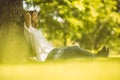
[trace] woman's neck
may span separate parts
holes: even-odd
[[[37,24],[36,23],[32,23],[32,28],[33,26],[36,30],[37,28]]]
[[[36,28],[36,24],[34,23],[32,23],[32,27]]]

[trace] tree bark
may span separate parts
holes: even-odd
[[[24,59],[29,52],[27,43],[25,41],[23,34],[23,26],[18,25],[19,20],[20,22],[20,17],[21,17],[23,13],[22,0],[0,0],[0,62],[3,63],[18,63],[24,61]]]
[[[18,18],[22,15],[23,9],[22,4],[22,0],[0,0],[0,16],[1,14],[0,19],[0,25],[14,23],[20,19]]]

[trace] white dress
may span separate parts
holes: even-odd
[[[42,61],[41,62],[45,61],[50,51],[51,52],[54,48],[46,39],[43,35],[40,28],[39,30],[38,30],[34,28],[33,28],[31,25],[28,29],[24,23],[24,35],[27,41],[32,47],[33,51],[34,50],[37,55],[37,57],[38,61]]]

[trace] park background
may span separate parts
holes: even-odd
[[[39,19],[39,23],[38,28],[41,28],[44,34],[47,39],[53,46],[58,47],[72,46],[76,45],[87,50],[92,52],[95,53],[99,50],[104,46],[108,47],[110,50],[110,56],[119,56],[120,52],[120,48],[119,47],[120,43],[119,39],[120,39],[120,0],[1,0],[0,3],[0,56],[1,62],[14,61],[18,60],[23,60],[24,57],[29,55],[31,53],[29,49],[29,47],[23,38],[23,26],[19,26],[24,23],[20,23],[21,19],[21,17],[27,10],[31,10],[35,9],[38,13]]]
[[[97,50],[104,46],[104,45],[110,48],[110,54],[119,54],[120,52],[120,47],[119,49],[120,41],[119,42],[120,34],[120,0],[36,0],[30,1],[32,0],[25,0],[28,2],[23,2],[27,4],[25,5],[26,4],[23,5],[25,10],[27,10],[35,8],[35,9],[40,11],[39,14],[39,27],[42,28],[47,38],[53,45],[57,47],[66,46],[77,45],[88,50],[92,51]],[[39,8],[39,9],[36,8],[40,7]]]
[[[120,57],[119,59],[120,51],[120,40],[119,42],[120,36],[120,0],[0,0],[0,80],[120,80]],[[101,49],[104,45],[110,48],[110,56],[107,58],[74,58],[63,60],[56,60],[58,61],[53,60],[46,62],[37,62],[27,61],[26,63],[26,58],[24,57],[28,56],[31,52],[29,47],[25,41],[23,37],[23,27],[19,26],[23,23],[20,23],[21,19],[20,19],[23,14],[24,14],[25,10],[31,9],[31,10],[35,8],[38,12],[39,10],[39,23],[38,28],[42,28],[42,30],[44,34],[51,44],[52,44],[56,47],[60,47],[71,46],[76,45],[86,49],[92,52],[96,52]]]

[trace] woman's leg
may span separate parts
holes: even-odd
[[[87,57],[108,57],[109,55],[109,48],[104,47],[96,54],[90,52],[77,46],[71,46],[69,47],[57,48],[51,51],[49,54],[47,59],[62,59],[73,58],[76,57],[74,58]]]
[[[70,46],[70,47],[56,48],[50,52],[47,59],[58,59],[63,58],[63,59],[77,57],[92,57],[95,55],[93,54],[88,51],[78,47],[79,46]]]
[[[64,50],[63,54],[61,56],[62,58],[66,58],[77,57],[93,57],[94,55],[94,54],[88,51],[77,46],[71,46],[69,47],[65,47]]]
[[[46,60],[58,59],[59,58],[55,56],[57,55],[59,55],[63,52],[60,53],[60,50],[62,50],[62,48],[56,48],[52,50],[48,55],[48,56]],[[59,53],[58,54],[58,52],[59,52]]]

